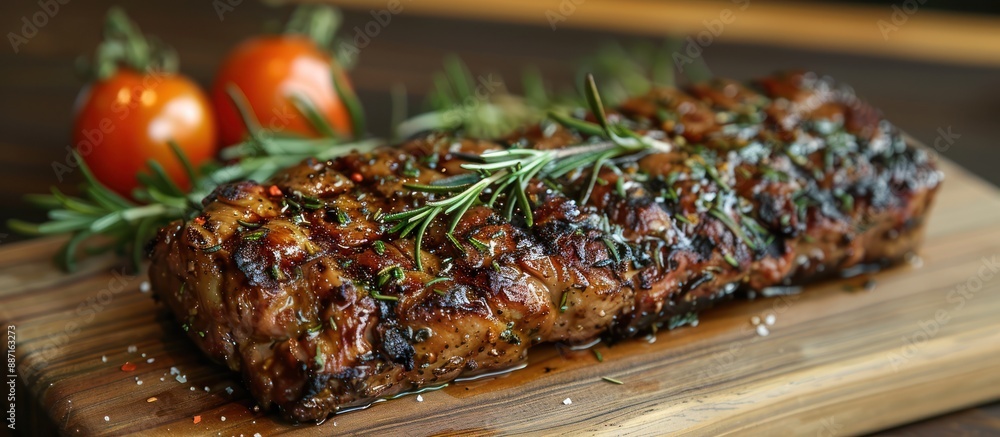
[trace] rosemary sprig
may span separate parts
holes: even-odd
[[[474,205],[481,203],[494,208],[501,195],[506,197],[503,212],[505,219],[512,220],[515,207],[519,207],[527,226],[533,226],[532,204],[526,192],[528,182],[534,179],[557,178],[577,169],[593,166],[590,183],[583,200],[587,200],[601,168],[611,159],[653,148],[669,151],[671,145],[652,138],[640,136],[623,126],[609,123],[593,76],[586,76],[585,96],[591,111],[598,120],[597,124],[558,115],[553,118],[568,128],[603,137],[604,141],[558,149],[542,150],[513,148],[505,150],[488,152],[469,158],[476,161],[460,166],[471,173],[454,177],[432,185],[404,184],[406,188],[417,192],[451,195],[438,200],[433,200],[418,208],[384,216],[382,221],[395,224],[390,230],[403,238],[415,234],[414,257],[416,269],[422,270],[421,252],[423,236],[430,225],[438,216],[450,217],[446,234],[450,240],[456,241],[452,235],[462,217]],[[480,196],[489,189],[493,194],[484,202]]]
[[[618,385],[622,385],[625,383],[621,381],[620,380],[609,377],[604,376],[602,379],[603,380],[610,383]]]
[[[233,86],[230,95],[240,112],[249,131],[249,140],[221,151],[222,159],[236,162],[232,164],[211,163],[196,171],[181,150],[172,144],[175,157],[180,161],[192,182],[191,190],[184,192],[168,177],[160,163],[148,161],[149,173],[137,175],[142,185],[133,193],[133,200],[126,199],[103,186],[92,174],[81,157],[76,157],[85,180],[82,197],[70,197],[53,188],[52,195],[29,195],[28,201],[47,210],[49,221],[37,224],[14,220],[7,222],[11,230],[30,235],[51,235],[70,234],[70,238],[56,254],[57,263],[68,272],[74,270],[77,253],[81,243],[102,237],[110,242],[107,247],[131,254],[131,263],[136,270],[141,265],[145,243],[152,237],[154,230],[174,220],[190,218],[199,212],[201,200],[220,185],[241,180],[265,181],[279,170],[312,157],[322,160],[329,159],[353,149],[368,150],[382,144],[376,140],[344,142],[335,138],[310,139],[278,136],[264,130],[256,120],[242,93]],[[261,237],[266,230],[246,234],[245,238]]]
[[[92,61],[81,58],[78,63],[87,77],[94,79],[105,79],[114,75],[119,68],[126,67],[134,71],[161,74],[176,72],[179,66],[178,57],[174,49],[155,37],[143,33],[135,22],[130,19],[121,7],[116,6],[108,10],[104,26],[102,42],[98,46]]]
[[[490,74],[473,77],[468,68],[457,58],[448,58],[443,71],[435,76],[432,90],[429,94],[430,111],[416,116],[398,124],[396,132],[399,137],[405,138],[420,132],[434,130],[461,130],[465,136],[489,139],[501,138],[525,126],[531,125],[552,117],[551,113],[564,114],[569,110],[583,106],[587,103],[580,98],[580,93],[571,89],[548,89],[536,68],[526,68],[521,79],[523,96],[510,93],[504,81],[496,75]],[[602,80],[598,84],[604,93],[605,103],[616,105],[629,97],[642,94],[655,86],[674,86],[674,64],[672,56],[680,46],[681,40],[668,39],[658,48],[647,45],[638,45],[627,48],[612,44],[600,47],[593,56],[581,60],[579,71],[581,80],[588,76],[583,72],[591,72]]]
[[[460,130],[469,137],[492,139],[503,137],[522,127],[543,121],[547,112],[564,104],[562,100],[548,96],[543,89],[540,77],[529,70],[523,77],[524,88],[529,95],[521,96],[510,93],[506,84],[498,75],[490,74],[474,77],[464,63],[456,57],[450,57],[445,60],[444,70],[435,75],[433,88],[429,95],[430,111],[415,116],[396,125],[395,132],[398,137],[406,138],[425,131],[443,130],[450,131]]]
[[[418,234],[416,252],[427,228],[438,216],[451,218],[450,230],[471,206],[482,203],[492,206],[502,203],[504,216],[510,218],[519,207],[526,223],[533,223],[531,199],[524,190],[533,178],[561,190],[557,178],[589,167],[592,172],[581,202],[587,201],[601,170],[616,158],[653,148],[662,149],[670,146],[649,137],[639,136],[625,127],[608,123],[592,76],[586,79],[583,99],[548,91],[536,71],[524,75],[525,97],[510,94],[502,83],[485,97],[473,87],[491,77],[474,78],[458,59],[449,61],[445,72],[435,84],[433,111],[401,122],[396,129],[401,137],[431,129],[459,129],[474,137],[495,138],[544,119],[598,140],[558,150],[543,151],[520,149],[491,152],[467,163],[470,172],[424,186],[410,185],[411,190],[448,196],[428,203],[416,210],[388,216],[376,211],[374,219],[397,224],[394,228],[403,235]],[[56,257],[64,268],[72,269],[80,246],[100,237],[111,242],[99,247],[87,247],[88,253],[111,249],[130,252],[136,265],[141,261],[143,245],[157,228],[177,219],[193,217],[197,213],[201,199],[219,185],[240,180],[266,180],[277,171],[311,157],[327,160],[354,148],[366,150],[382,143],[357,140],[365,132],[363,111],[355,95],[339,79],[342,71],[334,72],[334,86],[350,110],[355,141],[350,143],[334,138],[308,139],[276,135],[261,128],[238,89],[230,92],[251,134],[245,142],[223,150],[220,161],[195,170],[178,149],[174,154],[183,164],[193,187],[182,192],[155,163],[141,176],[142,186],[127,200],[99,184],[83,164],[82,171],[86,180],[80,197],[69,197],[54,189],[52,194],[30,196],[28,200],[49,211],[49,221],[36,224],[12,220],[9,227],[24,233],[43,235],[70,234],[70,238]],[[669,50],[603,52],[598,55],[599,66],[585,66],[587,70],[600,72],[602,89],[611,91],[613,104],[622,97],[643,92],[653,84],[673,85]],[[337,21],[302,13],[297,20],[320,32],[300,32],[324,42]],[[335,132],[308,101],[297,97],[295,104],[318,131],[328,136]],[[584,99],[599,122],[593,123],[568,115]],[[159,69],[170,70],[173,63],[170,52],[149,61]],[[471,243],[461,242],[450,233],[445,236],[463,253]],[[245,234],[244,238],[260,238],[267,232],[266,228]],[[248,221],[240,225],[252,230],[260,226]],[[636,62],[622,62],[629,57]]]

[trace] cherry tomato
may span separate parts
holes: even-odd
[[[337,93],[333,82],[335,73],[340,86],[349,87],[346,78],[329,54],[324,52],[310,39],[295,34],[253,38],[236,47],[222,63],[211,92],[212,100],[220,125],[221,140],[225,146],[235,144],[245,139],[246,129],[244,122],[227,92],[229,84],[237,86],[246,97],[261,126],[271,132],[290,132],[309,137],[315,137],[321,134],[295,106],[290,96],[297,94],[309,100],[317,111],[338,134],[349,136],[352,132],[350,113]]]
[[[183,189],[187,189],[190,184],[183,166],[169,146],[169,141],[174,141],[195,167],[215,156],[217,140],[217,127],[207,98],[198,86],[186,77],[171,73],[154,73],[141,74],[125,68],[117,70],[111,77],[93,83],[82,91],[78,99],[73,134],[74,145],[97,179],[116,192],[128,197],[139,183],[136,177],[138,172],[147,170],[147,160],[154,160],[161,164],[171,179]]]

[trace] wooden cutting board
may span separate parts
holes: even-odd
[[[442,389],[375,404],[368,409],[334,416],[321,425],[291,425],[272,413],[258,411],[235,375],[205,360],[143,287],[144,277],[127,277],[110,258],[86,260],[77,274],[63,275],[48,262],[60,241],[46,239],[0,247],[0,320],[16,327],[18,373],[32,405],[44,411],[62,433],[72,435],[143,433],[152,434],[271,435],[281,433],[328,435],[339,433],[444,434],[492,434],[536,431],[551,434],[662,434],[683,431],[713,435],[750,432],[831,436],[872,431],[1000,398],[1000,192],[946,161],[946,180],[932,215],[920,262],[873,275],[808,287],[803,294],[734,303],[702,314],[700,324],[613,345],[598,345],[602,363],[592,351],[570,351],[547,345],[532,351],[528,367],[499,377],[456,383]],[[767,336],[759,335],[750,318],[775,318]],[[126,361],[136,370],[121,370]],[[182,384],[170,369],[187,379]]]

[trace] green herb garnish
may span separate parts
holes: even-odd
[[[598,178],[599,172],[611,159],[649,149],[670,150],[670,145],[656,139],[641,136],[619,124],[612,124],[608,121],[593,76],[588,75],[585,85],[585,96],[592,112],[598,120],[597,124],[553,114],[554,121],[587,134],[602,137],[605,141],[579,146],[550,150],[520,149],[516,148],[489,152],[470,158],[474,161],[461,166],[472,173],[454,177],[463,179],[433,185],[403,184],[411,191],[449,195],[441,200],[428,201],[424,206],[408,211],[386,215],[384,221],[396,224],[391,230],[403,238],[415,232],[414,258],[418,270],[422,270],[422,263],[419,255],[424,234],[431,222],[440,215],[449,216],[448,234],[452,233],[461,219],[471,206],[481,201],[480,196],[488,187],[494,192],[484,203],[488,206],[494,206],[501,195],[505,195],[504,215],[507,220],[513,219],[513,210],[518,207],[527,226],[531,227],[534,222],[531,202],[526,192],[528,182],[533,179],[557,178],[577,169],[591,167],[591,177],[581,201],[586,202]],[[470,239],[470,244],[482,249]]]

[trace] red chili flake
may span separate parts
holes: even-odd
[[[350,179],[356,183],[358,183],[362,182],[364,178],[362,174],[358,172],[354,172],[356,173],[351,174]]]
[[[196,424],[200,423],[201,421],[201,416],[199,415],[197,415],[193,417],[193,423]]]
[[[136,365],[129,362],[127,362],[121,366],[121,370],[127,372],[133,371],[137,369]]]
[[[200,217],[197,217],[193,220],[195,224],[199,225],[203,225],[206,223],[206,219],[204,217],[198,216]]]
[[[280,189],[280,188],[275,185],[273,185],[269,187],[269,194],[276,197],[278,196],[282,196],[283,194]]]

